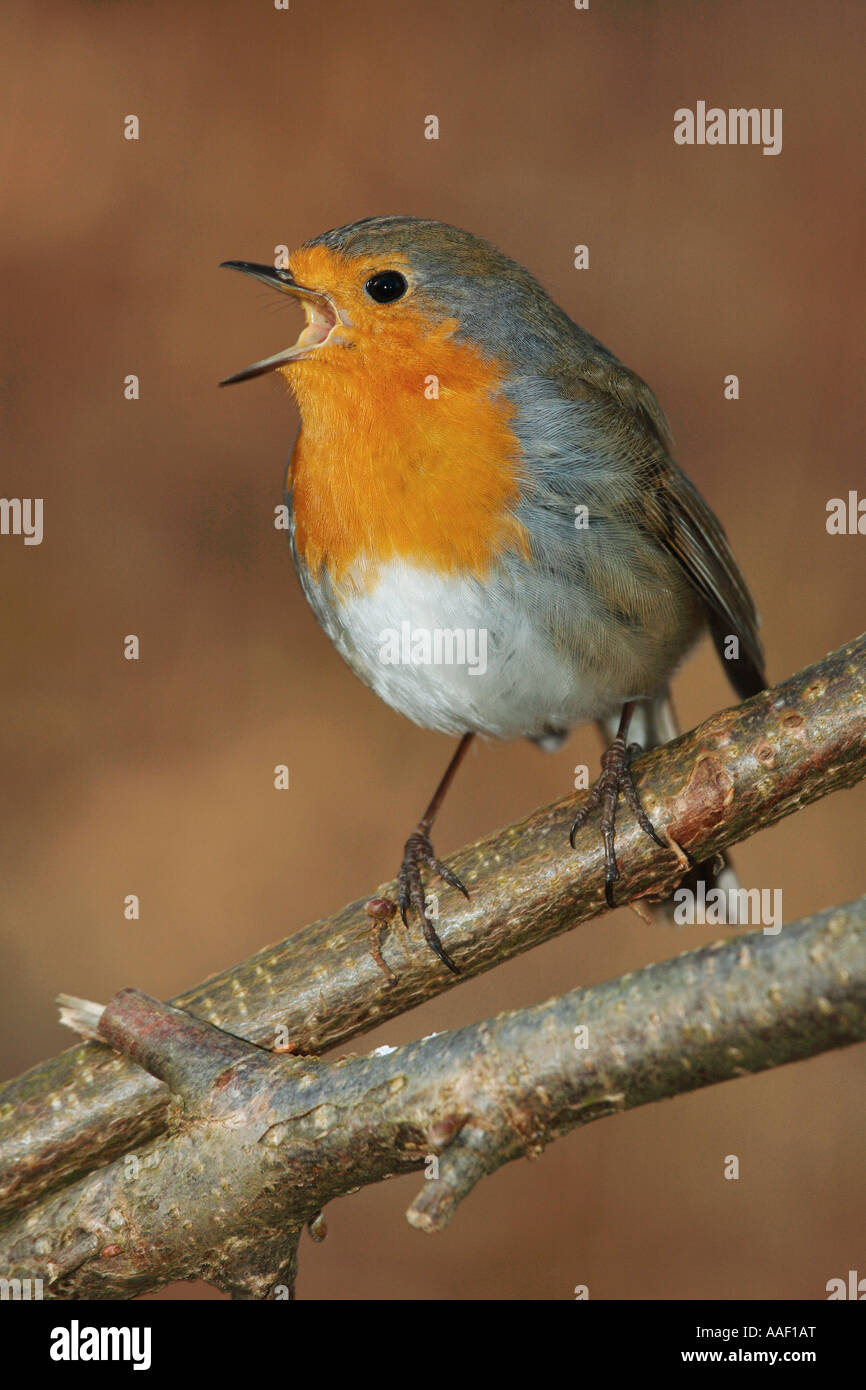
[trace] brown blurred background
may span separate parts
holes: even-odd
[[[165,998],[366,892],[395,872],[402,842],[440,775],[451,745],[392,714],[344,668],[304,604],[273,515],[297,418],[276,377],[218,392],[217,379],[293,341],[301,318],[284,300],[216,268],[227,257],[272,261],[275,248],[370,214],[401,212],[449,220],[488,237],[531,268],[572,314],[652,384],[670,417],[682,462],[722,519],[761,607],[771,679],[780,679],[861,630],[865,539],[825,533],[826,501],[864,483],[854,424],[861,384],[858,246],[862,238],[862,4],[781,3],[554,3],[292,0],[288,13],[249,3],[5,3],[2,18],[5,332],[2,495],[45,498],[44,544],[0,536],[3,594],[2,1069],[7,1076],[68,1045],[52,999],[61,990],[103,1001],[129,983]],[[569,1298],[579,1282],[596,1298],[823,1298],[826,1280],[862,1266],[862,1051],[851,1050],[601,1122],[482,1184],[445,1235],[426,1240],[402,1218],[419,1178],[397,1180],[332,1204],[325,1246],[302,1245],[300,1298]],[[463,986],[358,1044],[396,1043],[615,975],[706,941],[711,929],[650,929],[622,910]],[[834,797],[741,846],[736,859],[745,884],[783,888],[786,920],[863,892],[863,788]],[[436,844],[442,854],[568,791],[575,763],[598,760],[594,730],[582,730],[554,757],[520,744],[481,747],[444,808]],[[783,149],[675,147],[673,111],[697,102],[784,109]],[[703,645],[674,686],[683,722],[691,725],[732,699],[713,653]],[[289,764],[292,790],[276,794],[271,769]],[[141,637],[140,662],[122,659],[126,633]],[[572,269],[574,244],[589,244],[590,270]],[[740,1155],[741,1180],[722,1180],[727,1153]],[[126,894],[140,894],[141,921],[124,920]],[[741,400],[723,399],[723,377],[739,374]],[[141,400],[124,400],[126,374],[140,376]],[[440,117],[439,142],[422,138],[427,114]],[[140,140],[123,139],[124,117],[140,117]],[[198,1284],[162,1296],[219,1296]]]

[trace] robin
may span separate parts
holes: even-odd
[[[667,848],[642,808],[629,766],[634,750],[666,741],[675,733],[668,687],[672,672],[707,627],[739,698],[766,688],[755,607],[717,518],[675,461],[665,415],[650,388],[555,303],[526,269],[477,236],[433,220],[390,216],[370,218],[319,235],[290,255],[287,270],[233,260],[224,263],[300,301],[307,321],[296,343],[228,378],[223,385],[279,370],[293,391],[302,419],[285,482],[293,558],[303,591],[320,623],[350,667],[386,702],[421,726],[459,736],[460,742],[426,811],[406,843],[398,879],[400,915],[416,912],[429,945],[452,973],[460,970],[437,936],[425,902],[423,871],[431,872],[468,897],[463,883],[435,856],[429,831],[473,737],[528,738],[545,748],[557,748],[575,725],[595,719],[613,739],[603,756],[601,776],[574,821],[570,837],[600,803],[607,903],[613,907],[617,867],[614,839],[617,799],[622,791],[645,832]],[[699,864],[693,871],[708,880],[713,867]]]

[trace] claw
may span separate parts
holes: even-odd
[[[425,914],[422,920],[422,928],[425,939],[439,958],[453,974],[460,975],[461,971],[443,945]]]
[[[403,862],[398,877],[398,897],[402,921],[408,926],[407,916],[410,906],[414,909],[421,922],[424,937],[436,955],[452,973],[459,975],[460,970],[441,942],[428,915],[421,873],[421,865],[427,867],[440,878],[468,898],[468,892],[457,876],[434,856],[431,842],[424,831],[416,831],[410,836],[405,845]]]
[[[468,900],[470,896],[468,891],[456,874],[435,858],[432,857],[426,861],[431,869],[445,882],[459,892]]]
[[[660,848],[669,849],[670,845],[659,836],[641,804],[630,769],[630,763],[633,756],[642,751],[639,744],[625,745],[625,731],[630,713],[626,707],[617,737],[603,755],[601,774],[574,819],[569,836],[570,844],[574,848],[576,834],[596,807],[602,803],[602,828],[605,856],[605,900],[609,908],[615,908],[614,884],[620,876],[615,850],[615,822],[618,797],[621,790],[642,829]]]

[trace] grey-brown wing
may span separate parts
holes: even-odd
[[[625,413],[634,421],[634,429],[629,431],[630,451],[641,480],[641,504],[639,512],[632,510],[632,520],[643,527],[677,559],[708,608],[710,632],[733,688],[745,699],[766,687],[763,650],[758,634],[758,619],[754,602],[732,554],[722,526],[701,495],[671,457],[671,438],[665,417],[652,391],[640,378],[612,358],[602,357],[570,365],[575,398],[588,393],[608,398],[612,413]]]

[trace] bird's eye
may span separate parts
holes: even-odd
[[[396,271],[390,270],[376,273],[365,282],[365,290],[374,301],[380,304],[391,303],[402,297],[408,287],[407,281],[403,275]]]

